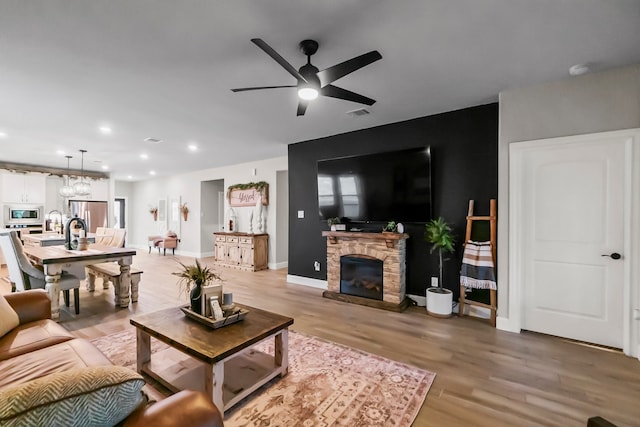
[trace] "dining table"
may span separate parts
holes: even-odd
[[[53,246],[24,246],[24,252],[34,263],[43,266],[45,277],[45,288],[51,300],[51,316],[53,320],[59,318],[59,303],[60,287],[59,282],[64,266],[69,264],[82,265],[88,265],[111,261],[117,262],[120,267],[120,287],[117,306],[124,308],[129,307],[131,287],[131,272],[132,257],[137,254],[135,249],[114,247],[91,244],[86,250],[76,250],[66,249],[65,245]]]

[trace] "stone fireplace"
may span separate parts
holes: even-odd
[[[322,233],[327,239],[327,276],[328,290],[323,293],[323,297],[396,311],[402,311],[409,305],[409,301],[406,297],[406,240],[409,236],[405,234],[395,233],[376,233],[327,231]]]

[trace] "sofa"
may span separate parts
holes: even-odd
[[[182,391],[151,405],[142,390],[145,383],[144,378],[136,372],[124,367],[115,366],[95,347],[87,340],[76,338],[61,326],[50,319],[50,301],[45,290],[30,290],[0,297],[0,426],[32,426],[36,425],[59,426],[147,426],[162,427],[178,425],[217,427],[223,425],[221,414],[206,394],[193,391]]]

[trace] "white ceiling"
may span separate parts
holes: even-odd
[[[80,168],[78,148],[86,149],[85,169],[97,170],[107,164],[116,179],[147,179],[152,168],[160,176],[286,155],[287,144],[495,101],[502,90],[567,78],[570,65],[589,62],[593,72],[640,62],[640,0],[243,0],[0,0],[0,131],[8,135],[0,140],[0,160],[66,168],[66,159],[55,152],[62,149],[73,155],[72,168]],[[363,105],[323,97],[311,103],[304,117],[296,117],[296,92],[292,89],[232,93],[229,88],[296,83],[288,73],[249,40],[256,37],[264,39],[297,69],[306,62],[296,45],[308,37],[321,43],[312,61],[320,70],[376,48],[383,59],[337,81],[336,85],[378,100],[368,116],[353,118],[344,113]],[[112,135],[101,135],[96,129],[105,123],[113,128]],[[159,145],[142,142],[147,136],[164,140]],[[196,141],[199,153],[188,153],[186,145]],[[146,162],[138,156],[144,152],[150,156]]]

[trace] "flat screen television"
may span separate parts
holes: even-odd
[[[318,199],[320,218],[324,220],[334,217],[339,217],[348,222],[386,222],[392,220],[398,222],[428,222],[431,218],[431,156],[429,147],[418,148],[317,161]]]

